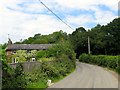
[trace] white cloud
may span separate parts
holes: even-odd
[[[106,6],[107,6],[112,10],[118,11],[118,4],[119,0],[99,0],[101,4],[105,5]]]
[[[114,19],[118,17],[119,16],[116,16],[113,12],[109,11],[104,11],[96,7],[93,7],[92,5],[91,9],[95,12],[92,14],[81,14],[77,16],[68,15],[66,19],[66,21],[67,21],[72,24],[76,26],[84,26],[82,27],[86,26],[86,24],[90,23],[94,23],[98,24],[105,25]],[[88,26],[87,28],[89,28]]]
[[[94,10],[94,19],[95,17],[94,21],[95,23],[104,25],[105,24],[109,23],[109,22],[118,17],[118,16],[111,11],[106,11],[102,10],[99,8],[91,7],[92,10]]]
[[[76,26],[85,26],[86,23],[94,22],[94,20],[92,16],[88,14],[84,15],[74,16],[68,16],[67,21],[70,22],[70,23],[75,25]]]
[[[108,23],[114,19],[118,17],[111,12],[109,11],[104,12],[100,11],[98,12],[96,12],[95,15],[96,20],[94,21],[97,23],[104,25]]]
[[[4,12],[0,14],[0,20],[3,22],[0,22],[0,28],[1,28],[0,30],[2,30],[0,34],[0,43],[5,42],[7,42],[7,35],[10,34],[10,38],[11,37],[13,41],[17,41],[21,39],[22,37],[22,39],[32,36],[37,33],[45,34],[49,34],[57,30],[63,30],[67,32],[71,32],[71,30],[65,25],[61,22],[57,20],[57,19],[53,17],[55,16],[45,15],[31,15],[20,12],[18,12],[6,10],[7,11],[2,11]]]
[[[46,15],[38,15],[38,17],[36,19],[30,20],[26,23],[22,24],[22,28],[26,30],[22,32],[24,32],[23,35],[24,36],[27,34],[31,35],[31,34],[35,33],[33,34],[38,33],[45,34],[49,34],[57,30],[68,30],[70,29],[64,25],[64,24],[57,20],[52,16]],[[69,32],[71,31],[67,31]]]
[[[52,0],[58,3],[60,5],[65,8],[66,6],[68,8],[81,9],[89,10],[90,7],[94,5],[104,5],[108,7],[113,10],[117,10],[118,6],[118,1],[120,0],[86,0],[88,1],[84,0],[77,0],[73,1],[75,0],[70,0],[67,2],[64,1],[66,0]]]
[[[95,0],[90,0],[84,1],[86,0],[82,1],[84,0],[77,0],[73,1],[75,0],[70,0],[67,2],[66,2],[63,0],[54,0],[63,7],[72,8],[76,9],[74,8],[81,9],[89,9],[86,7],[92,5],[90,4],[95,4],[96,3]]]
[[[13,41],[18,41],[22,38],[23,39],[32,36],[37,33],[46,34],[52,33],[53,32],[57,30],[63,30],[66,32],[71,33],[73,30],[69,28],[55,17],[56,16],[53,16],[45,14],[30,14],[32,11],[33,13],[37,12],[39,13],[47,11],[47,10],[43,5],[38,2],[38,0],[1,0],[0,7],[0,43],[1,43],[7,42],[7,34],[9,34]],[[88,23],[92,22],[96,23],[105,24],[114,19],[116,16],[112,11],[117,11],[118,5],[117,6],[118,0],[95,0],[86,0],[88,1],[82,0],[71,0],[67,1],[63,0],[40,0],[42,1],[49,7],[52,9],[53,9],[53,11],[61,13],[65,13],[65,18],[64,20],[68,22],[72,27],[77,26],[85,26],[87,22]],[[92,15],[88,14],[72,15],[68,15],[66,14],[72,11],[70,10],[77,10],[75,9],[82,10],[90,10],[95,12]],[[97,7],[99,5],[104,5],[110,8],[111,10],[111,11],[107,11],[101,10]],[[17,4],[21,4],[24,3],[24,4],[23,8],[21,5],[21,7]],[[7,9],[10,8],[14,10]]]

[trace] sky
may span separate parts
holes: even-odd
[[[71,33],[77,28],[79,27],[83,27],[87,29],[93,28],[94,27],[98,24],[105,25],[114,19],[118,17],[118,1],[120,0],[40,0],[47,6],[55,13],[65,22],[70,25],[73,29],[70,28],[63,23],[57,18],[40,3],[39,0],[1,0],[0,3],[0,43],[7,43],[8,39],[8,34],[12,41],[14,42],[26,39],[26,38],[31,37],[38,33],[45,35],[45,34],[49,34],[56,31],[63,30],[64,32]]]

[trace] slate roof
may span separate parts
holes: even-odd
[[[49,48],[51,46],[53,46],[53,44],[10,44],[12,45],[8,45],[6,49],[6,51],[19,50],[45,50]]]

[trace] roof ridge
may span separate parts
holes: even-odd
[[[8,50],[42,50],[47,49],[51,46],[55,44],[13,44],[9,46],[5,49]]]

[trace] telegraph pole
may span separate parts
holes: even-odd
[[[90,39],[88,35],[88,54],[92,53],[90,51]]]

